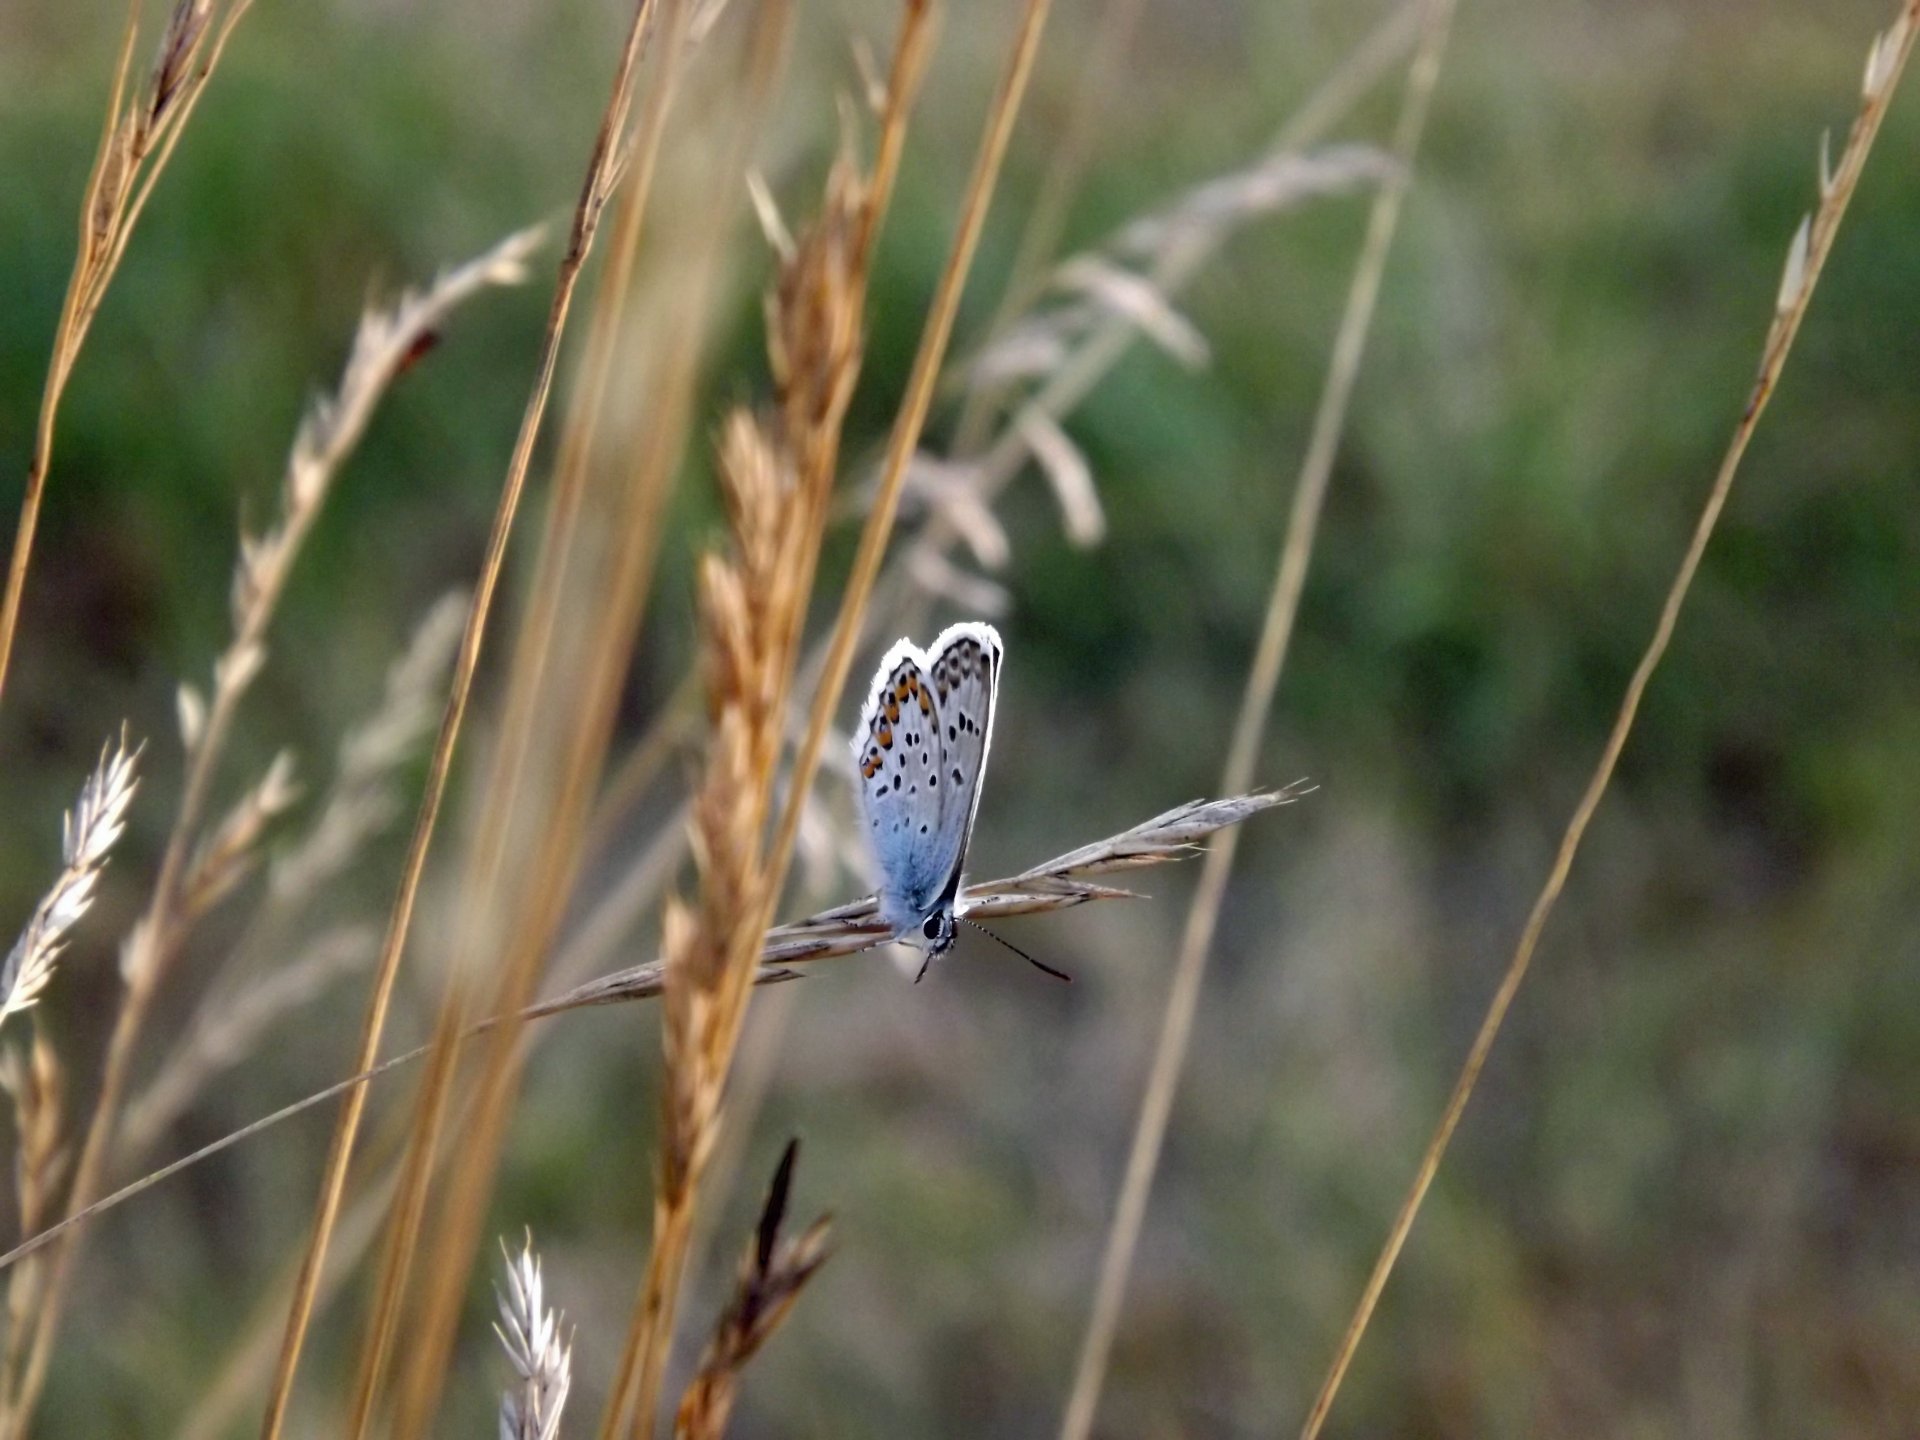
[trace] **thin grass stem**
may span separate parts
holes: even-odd
[[[652,0],[637,0],[595,139],[575,212],[568,246],[560,261],[530,393],[507,470],[470,607],[421,802],[376,967],[359,1044],[357,1070],[369,1069],[378,1054],[389,1005],[484,641],[486,627],[551,388],[573,296],[612,183],[634,77],[652,11]],[[261,1429],[263,1440],[276,1440],[281,1432],[365,1104],[365,1088],[349,1090],[330,1142],[309,1239],[295,1287],[280,1354]]]
[[[1269,605],[1223,771],[1227,792],[1245,788],[1254,771],[1297,614],[1319,523],[1384,273],[1455,12],[1453,0],[1429,0],[1391,145],[1397,165],[1375,196],[1295,491]],[[1083,1440],[1091,1432],[1135,1250],[1190,1039],[1206,965],[1237,847],[1237,828],[1220,835],[1209,848],[1188,917],[1176,966],[1061,1430],[1062,1440]]]
[[[1459,1074],[1302,1427],[1300,1440],[1315,1440],[1321,1430],[1530,964],[1592,819],[1606,793],[1651,679],[1666,651],[1753,434],[1771,398],[1888,107],[1920,32],[1920,0],[1904,0],[1892,28],[1876,37],[1869,55],[1861,107],[1836,170],[1820,177],[1820,204],[1794,237],[1759,368],[1646,647],[1627,686],[1601,755],[1564,831],[1554,859]]]

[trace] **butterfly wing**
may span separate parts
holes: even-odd
[[[938,809],[930,836],[924,865],[941,871],[935,902],[950,902],[956,894],[977,811],[990,744],[1003,655],[1003,644],[993,627],[977,622],[952,626],[937,638],[928,655],[933,692],[930,700],[939,769],[937,780]]]
[[[888,653],[877,672],[854,737],[856,788],[867,837],[881,872],[879,912],[898,932],[913,926],[932,909],[948,876],[938,851],[937,834],[943,800],[940,770],[942,757],[927,658],[909,642],[900,641]]]

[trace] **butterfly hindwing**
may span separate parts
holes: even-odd
[[[853,739],[856,785],[863,825],[881,873],[880,913],[902,933],[951,901],[968,845],[989,745],[1002,651],[998,635],[989,626],[967,623],[942,632],[928,653],[902,639],[887,653],[876,675]]]
[[[923,655],[904,641],[889,652],[877,675],[855,736],[855,770],[867,836],[882,873],[882,915],[900,929],[926,913],[946,876],[937,865],[934,842],[939,802],[937,733]]]

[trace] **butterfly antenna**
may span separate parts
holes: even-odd
[[[1039,960],[979,923],[964,917],[959,917],[962,921],[1027,961],[1036,968],[1065,983],[1072,983],[1072,976]]]

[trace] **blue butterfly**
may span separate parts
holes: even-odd
[[[852,741],[860,812],[881,877],[877,897],[879,914],[899,940],[926,952],[920,972],[954,945],[956,904],[991,739],[1003,653],[1000,635],[985,623],[962,623],[941,632],[927,652],[903,638],[887,652],[875,676]]]

